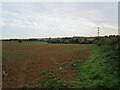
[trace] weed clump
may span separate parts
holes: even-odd
[[[66,88],[68,84],[67,83],[67,82],[59,78],[57,79],[52,79],[48,81],[42,81],[43,86],[46,88]]]
[[[56,75],[53,73],[49,73],[49,80],[45,81],[47,80],[42,81],[42,85],[46,88],[63,88],[67,87],[68,83],[65,81],[59,78],[56,78]]]
[[[29,87],[25,85],[19,87],[22,88],[24,89]]]
[[[40,81],[35,81],[33,84],[33,88],[40,88],[38,86],[39,82]]]
[[[4,71],[3,70],[2,77],[6,77],[10,75]]]

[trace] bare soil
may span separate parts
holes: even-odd
[[[83,49],[79,50],[78,48],[83,48],[87,46],[88,45],[76,44],[43,44],[29,45],[25,45],[21,43],[15,42],[3,42],[3,66],[2,68],[4,72],[8,73],[8,76],[3,77],[3,88],[19,88],[22,86],[27,86],[32,87],[33,83],[36,81],[40,81],[47,80],[49,79],[48,74],[50,73],[54,73],[56,74],[56,78],[62,78],[63,80],[70,81],[72,76],[76,75],[75,74],[75,72],[70,65],[70,62],[74,60],[78,60],[82,59],[83,60],[87,60],[90,55],[90,51],[87,49]],[[41,83],[40,82],[39,87],[43,87]],[[66,73],[62,76],[62,72]]]

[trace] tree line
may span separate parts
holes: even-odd
[[[111,50],[117,53],[120,53],[118,52],[119,50],[118,51],[120,43],[119,40],[120,42],[120,35],[111,35],[109,36],[100,37],[96,38],[96,41],[95,39],[94,44],[99,45],[97,46],[103,47],[104,50],[107,51]]]

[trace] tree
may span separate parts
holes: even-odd
[[[19,43],[22,43],[22,40],[18,40]]]

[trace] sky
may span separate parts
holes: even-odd
[[[0,17],[0,24],[2,27],[2,36],[0,36],[0,38],[37,38],[56,37],[62,37],[81,36],[97,36],[97,28],[99,25],[100,29],[100,34],[101,36],[106,35],[117,35],[118,33],[118,3],[116,2],[3,2],[2,5],[2,17]]]

